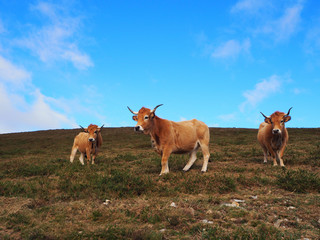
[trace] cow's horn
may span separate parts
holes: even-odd
[[[289,112],[285,115],[288,116],[289,115],[291,110],[293,107],[292,107],[287,111]]]
[[[79,125],[82,130],[86,131],[85,128],[84,128],[80,125]]]
[[[104,125],[104,124],[99,128],[102,129]]]
[[[127,105],[127,107],[131,113],[135,114],[136,115],[139,113],[137,112],[132,111]]]
[[[265,118],[270,118],[266,116],[261,112],[260,112]]]
[[[155,110],[159,107],[163,105],[164,104],[160,104],[156,106],[151,112],[155,112]]]

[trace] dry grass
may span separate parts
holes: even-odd
[[[198,160],[189,172],[183,174],[182,169],[189,158],[185,155],[172,155],[169,160],[170,173],[160,178],[160,157],[151,149],[149,137],[141,134],[135,134],[131,128],[107,128],[102,131],[104,142],[96,161],[96,166],[82,166],[77,159],[70,165],[69,159],[73,138],[80,130],[54,130],[0,135],[0,239],[296,239],[320,239],[320,129],[288,129],[290,138],[284,159],[287,168],[273,167],[271,161],[263,165],[263,154],[256,140],[257,129],[230,129],[212,128],[210,145],[211,157],[207,173],[201,175],[202,154],[198,153]],[[111,202],[107,205],[102,203],[107,199]],[[176,207],[170,206],[173,201]],[[234,203],[234,199],[242,201]]]

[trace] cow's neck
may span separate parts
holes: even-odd
[[[161,126],[161,122],[164,120],[156,116],[155,117],[153,120],[153,127],[151,132],[150,133],[151,136],[155,141],[158,146],[160,143],[160,138]]]
[[[97,144],[96,143],[96,142],[98,140],[94,141],[91,143],[91,147],[92,151],[95,151],[96,149]]]
[[[273,134],[271,142],[273,148],[276,149],[280,149],[281,145],[282,146],[284,138],[285,133],[285,129],[286,128],[282,127],[281,132],[281,134]]]

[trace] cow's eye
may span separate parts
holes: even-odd
[[[281,123],[284,123],[284,120],[281,120]]]
[[[146,115],[144,118],[145,120],[149,119],[149,116]]]
[[[96,129],[94,133],[97,133],[97,131]]]

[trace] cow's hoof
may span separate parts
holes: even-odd
[[[169,171],[165,171],[167,172],[161,172],[159,176],[161,176],[169,173]]]

